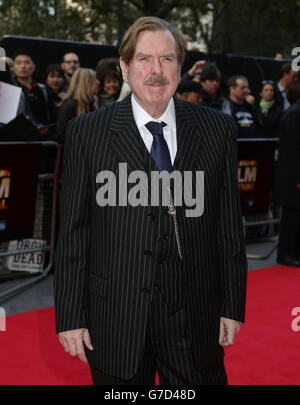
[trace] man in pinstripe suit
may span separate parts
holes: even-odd
[[[236,137],[234,124],[230,118],[220,113],[173,97],[177,87],[184,55],[184,46],[180,35],[171,25],[155,17],[143,17],[135,22],[125,34],[120,49],[120,61],[124,79],[131,85],[132,94],[120,103],[113,103],[97,111],[72,120],[68,128],[65,146],[61,222],[56,255],[55,288],[56,327],[60,341],[67,352],[90,365],[94,384],[153,384],[156,369],[162,384],[227,384],[223,347],[232,344],[244,320],[247,270],[236,171]],[[181,173],[192,172],[194,184],[197,171],[203,171],[205,182],[203,215],[195,217],[185,217],[185,206],[167,207],[143,204],[132,206],[123,202],[101,206],[96,197],[99,187],[97,174],[105,172],[119,174],[120,163],[126,163],[130,172],[143,171],[150,179],[152,171],[175,170]],[[125,181],[119,177],[119,189]],[[159,126],[161,133],[155,132]]]

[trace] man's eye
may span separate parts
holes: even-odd
[[[173,62],[174,60],[175,59],[171,56],[167,56],[163,57],[163,60],[169,62]]]

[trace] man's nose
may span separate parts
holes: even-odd
[[[151,65],[152,70],[152,74],[158,75],[162,74],[163,68],[162,69],[162,64],[160,58],[153,58],[152,63],[152,67]]]

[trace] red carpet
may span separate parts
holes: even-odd
[[[228,347],[226,351],[226,362],[228,373],[229,384],[238,385],[300,385],[300,330],[296,333],[292,328],[292,322],[296,317],[291,315],[292,309],[300,306],[300,269],[280,266],[252,271],[248,272],[248,287],[246,313],[246,322],[242,327],[234,346]],[[300,319],[297,324],[300,326]]]
[[[291,315],[292,309],[300,306],[300,269],[293,269],[279,266],[268,269],[250,271],[248,275],[247,314],[247,322],[243,325],[235,345],[226,349],[226,354],[225,358],[229,384],[236,385],[300,385],[300,330],[296,332],[292,330],[292,322],[295,317]],[[62,350],[55,333],[53,308],[44,309],[8,316],[6,322],[6,332],[0,331],[0,356],[1,360],[0,377],[0,385],[82,385],[91,384],[91,380],[88,367],[76,359],[69,356]]]

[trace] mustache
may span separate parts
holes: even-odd
[[[144,84],[147,85],[160,84],[164,85],[169,84],[169,81],[165,78],[163,76],[159,75],[160,76],[152,76],[145,81]]]

